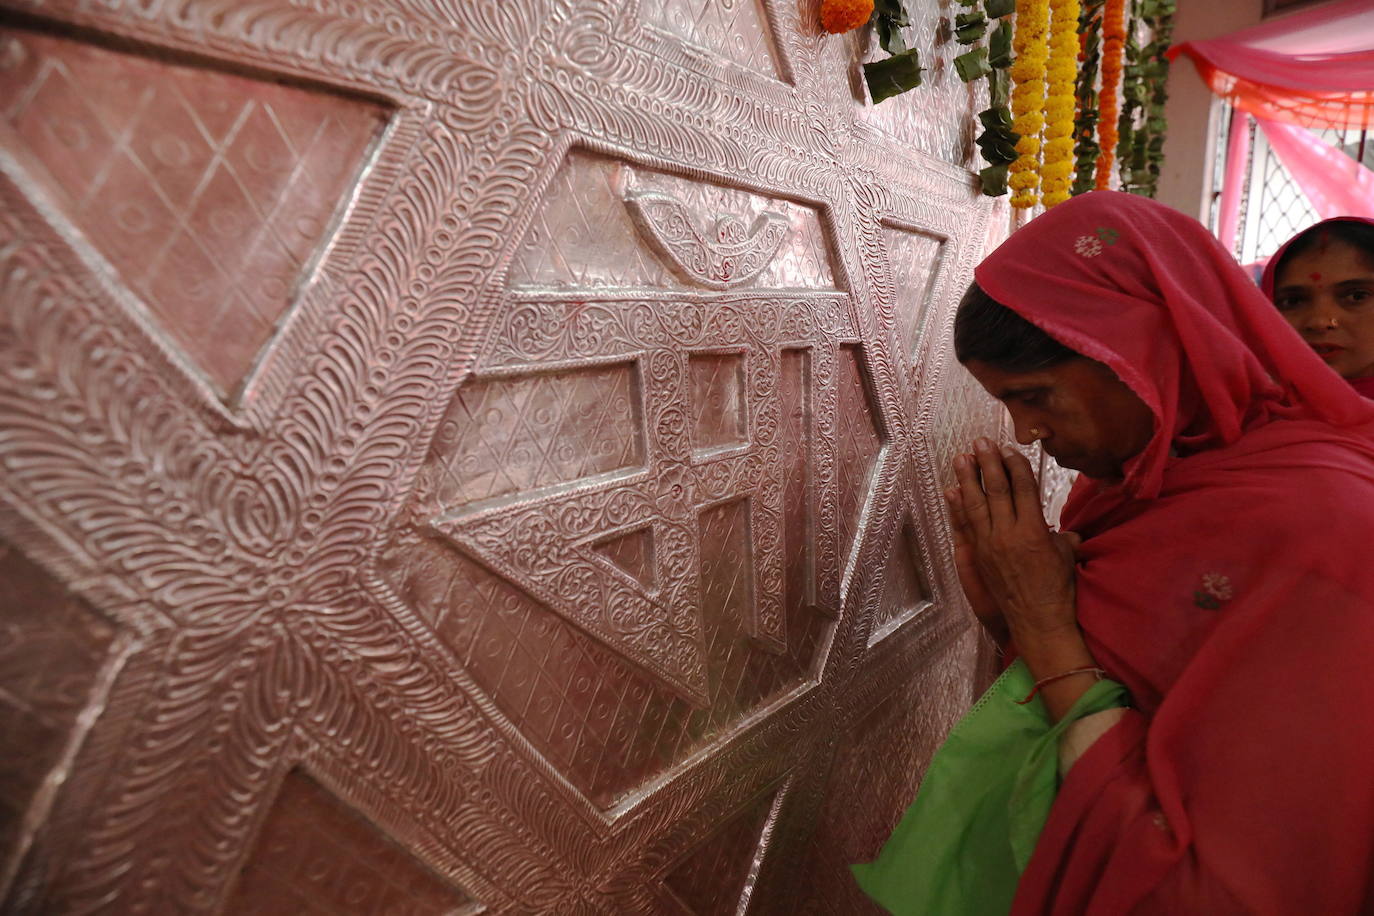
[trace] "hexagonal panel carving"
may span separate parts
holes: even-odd
[[[748,711],[806,682],[838,602],[833,578],[820,581],[817,568],[834,569],[835,540],[817,546],[817,494],[840,492],[846,518],[868,489],[875,454],[852,434],[856,459],[837,468],[832,438],[813,435],[856,402],[869,409],[853,350],[839,342],[853,334],[817,212],[810,207],[652,171],[574,149],[557,172],[512,266],[510,302],[503,308],[483,364],[450,404],[403,525],[383,555],[381,572],[396,594],[430,622],[504,714],[597,805],[612,806],[624,792],[722,736]],[[636,187],[674,195],[704,224],[712,213],[787,212],[787,241],[754,282],[768,291],[692,296],[627,216],[626,194]],[[566,453],[577,469],[512,477],[511,444],[531,455]],[[505,438],[491,449],[485,416],[492,403],[517,405],[489,417]],[[600,392],[568,398],[554,389],[595,379]],[[630,286],[624,291],[559,290],[566,284]],[[600,411],[578,421],[570,413],[584,403]],[[609,465],[584,464],[602,452],[616,457]],[[787,298],[780,287],[804,287],[805,297]]]

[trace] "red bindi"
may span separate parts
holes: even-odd
[[[1315,273],[1315,272],[1309,275],[1311,280],[1315,282],[1319,282],[1323,276],[1319,273]]]

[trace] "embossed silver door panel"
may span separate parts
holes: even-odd
[[[876,108],[865,103],[857,61],[874,53],[863,36],[819,36],[811,0],[447,0],[30,0],[0,4],[0,590],[0,729],[8,749],[0,787],[0,891],[10,912],[869,913],[844,865],[872,856],[912,795],[931,752],[972,696],[978,647],[952,575],[938,492],[955,449],[977,433],[997,434],[999,412],[952,362],[947,342],[953,303],[1006,217],[973,192],[971,114],[981,106],[948,65],[958,48],[937,38],[938,3],[915,3],[910,42],[932,50],[926,87]]]

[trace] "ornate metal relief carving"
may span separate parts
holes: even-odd
[[[784,73],[779,64],[778,53],[764,0],[724,0],[714,3],[701,3],[694,0],[643,0],[641,14],[645,22],[751,70],[776,78]]]
[[[948,357],[950,311],[987,241],[992,209],[970,191],[966,126],[979,104],[939,71],[922,97],[871,110],[855,99],[851,40],[819,36],[810,11],[772,0],[464,0],[306,0],[0,1],[11,10],[0,46],[0,535],[16,547],[0,563],[27,603],[2,624],[0,705],[33,764],[4,773],[0,896],[13,912],[213,912],[297,901],[342,914],[379,910],[400,899],[421,910],[609,913],[861,911],[844,864],[871,853],[908,800],[930,751],[969,699],[974,650],[950,568],[939,491],[952,453],[1001,416]]]
[[[0,627],[0,731],[5,737],[6,749],[0,769],[0,881],[9,882],[51,801],[50,793],[65,777],[74,735],[82,731],[81,712],[100,692],[103,670],[109,666],[116,638],[115,628],[76,599],[10,545],[0,541],[0,607],[5,608]]]
[[[300,282],[299,274],[316,250],[383,121],[383,109],[372,102],[147,58],[27,30],[7,29],[0,33],[0,95],[12,101],[4,108],[8,150],[25,157],[27,169],[178,345],[222,393],[231,393],[274,330]]]
[[[636,224],[645,237],[679,274],[704,287],[715,289],[728,289],[748,283],[764,269],[782,244],[787,232],[787,220],[783,214],[765,211],[748,228],[739,217],[731,215],[717,216],[711,231],[704,231],[695,224],[691,213],[682,202],[668,195],[650,192],[630,193],[626,200]]]
[[[309,777],[295,770],[287,775],[228,901],[225,911],[288,915],[313,910],[359,914],[410,913],[439,916],[464,916],[482,911],[477,904],[395,846],[361,815],[352,812]]]
[[[838,289],[829,244],[815,209],[712,183],[693,181],[670,173],[634,167],[624,161],[575,149],[557,170],[511,267],[510,284],[518,288],[650,287],[692,290],[740,287]],[[712,239],[699,232],[699,225],[725,228],[725,238]],[[643,201],[651,204],[644,216]],[[742,230],[744,239],[731,238]]]

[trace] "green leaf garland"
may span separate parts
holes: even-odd
[[[1167,98],[1168,58],[1164,55],[1171,43],[1176,0],[1134,0],[1133,10],[1136,20],[1131,31],[1133,38],[1127,45],[1127,65],[1124,69],[1123,82],[1124,101],[1119,126],[1118,154],[1122,190],[1153,198],[1157,192],[1167,125],[1163,114]],[[1141,48],[1133,37],[1143,33],[1149,37],[1148,43]]]
[[[864,74],[870,93],[875,104],[920,86],[922,82],[922,71],[917,50],[913,49],[889,57],[882,60],[864,64]]]
[[[986,44],[969,50],[954,59],[954,68],[964,83],[986,77],[989,90],[989,107],[977,115],[983,129],[976,139],[982,158],[989,164],[979,172],[983,194],[990,196],[1006,195],[1009,165],[1018,158],[1015,146],[1020,136],[1012,130],[1012,117],[1008,107],[1010,91],[1008,70],[1012,61],[1012,22],[1005,17],[1015,11],[1015,0],[984,0],[983,10],[957,14],[954,24],[955,39],[967,47],[987,36]],[[978,0],[961,0],[962,5],[974,6]],[[998,23],[989,36],[986,30],[991,22]]]
[[[1102,13],[1105,0],[1081,0],[1079,26],[1081,60],[1076,84],[1075,153],[1075,177],[1070,194],[1079,195],[1095,188],[1095,170],[1100,151],[1096,138],[1096,128],[1099,116],[1097,85],[1101,56]]]
[[[922,85],[922,69],[917,49],[907,49],[900,30],[911,22],[901,0],[875,0],[873,22],[880,47],[891,56],[884,59],[864,64],[864,75],[874,105]]]

